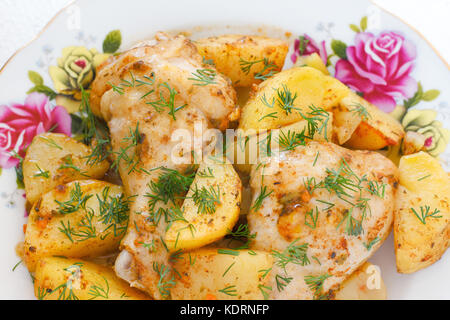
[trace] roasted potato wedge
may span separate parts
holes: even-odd
[[[177,260],[174,264],[173,268],[177,270],[182,277],[171,291],[172,299],[191,300],[198,300],[213,299],[226,300],[233,299],[256,300],[264,299],[263,292],[267,292],[268,283],[270,275],[263,276],[264,272],[257,271],[270,269],[273,264],[273,258],[270,253],[259,251],[249,251],[245,250],[233,251],[234,254],[227,254],[227,250],[209,248],[194,251],[189,253],[185,253],[182,258]]]
[[[450,179],[437,160],[425,152],[420,152],[415,154],[404,156],[400,159],[399,171],[400,175],[400,184],[397,194],[394,221],[394,234],[397,270],[401,273],[412,273],[428,266],[440,259],[450,244]]]
[[[329,72],[326,66],[320,56],[316,53],[311,53],[313,54],[298,57],[298,58],[294,66],[299,67],[306,66],[314,68],[320,71],[325,75],[329,75]]]
[[[322,72],[310,67],[296,67],[281,72],[260,84],[243,108],[242,114],[239,125],[239,128],[245,131],[250,130],[264,130],[280,128],[287,125],[300,121],[304,119],[302,115],[311,117],[312,108],[317,108],[325,110],[329,110],[334,106],[338,104],[341,99],[348,95],[349,90],[346,86],[336,79],[332,77],[324,75]]]
[[[91,148],[63,134],[45,133],[35,137],[28,148],[23,165],[24,182],[27,201],[32,205],[36,202],[41,195],[51,190],[56,186],[76,180],[89,179],[98,179],[102,178],[109,167],[109,163],[105,161],[91,165],[87,163],[87,158],[92,152]]]
[[[340,285],[340,289],[335,295],[335,300],[387,300],[387,294],[386,287],[380,273],[379,268],[367,262],[357,270]]]
[[[36,297],[41,300],[149,300],[149,297],[143,293],[131,287],[123,280],[117,277],[111,268],[80,260],[52,257],[47,257],[40,260],[37,266],[35,275],[34,288]]]
[[[339,143],[349,148],[365,150],[378,150],[385,147],[399,144],[405,133],[402,126],[398,121],[388,114],[379,109],[353,92],[350,92],[340,103],[341,107],[345,107],[349,111],[359,116],[361,120],[359,124],[352,134],[350,138],[345,142],[347,135],[340,139]],[[355,123],[353,123],[348,127],[353,128]]]
[[[54,256],[59,255],[74,258],[93,257],[110,253],[118,249],[120,241],[126,230],[128,219],[128,203],[123,194],[122,187],[95,180],[80,180],[64,185],[60,185],[51,191],[45,194],[36,202],[31,211],[26,229],[24,245],[24,259],[28,268],[32,272],[39,260],[46,256]]]
[[[247,87],[261,82],[257,75],[267,75],[271,72],[277,72],[282,69],[288,49],[288,43],[284,40],[258,36],[236,35],[224,35],[217,37],[213,37],[197,40],[195,43],[200,54],[207,60],[212,60],[218,71],[230,78],[234,86],[239,87]]]
[[[199,168],[181,209],[183,213],[184,220],[175,221],[166,232],[165,241],[170,250],[191,249],[202,247],[215,241],[226,235],[228,230],[232,229],[239,217],[242,187],[241,181],[231,163],[227,160],[222,163],[210,160],[202,163]]]

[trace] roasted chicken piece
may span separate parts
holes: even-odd
[[[133,286],[143,289],[156,299],[168,298],[170,283],[173,273],[163,239],[168,223],[176,219],[175,195],[187,191],[189,178],[184,173],[192,160],[194,147],[205,146],[209,142],[201,140],[197,145],[190,139],[180,147],[180,140],[174,140],[172,134],[179,132],[184,138],[189,135],[194,136],[194,127],[225,129],[230,121],[236,120],[239,116],[239,110],[236,106],[236,94],[228,79],[216,72],[213,66],[203,64],[202,58],[193,44],[183,36],[170,37],[159,32],[154,39],[144,43],[111,59],[99,69],[91,93],[91,107],[95,114],[99,115],[108,123],[115,162],[113,166],[118,166],[125,192],[130,198],[130,218],[127,233],[121,244],[121,252],[116,262],[115,269],[117,274]],[[178,190],[164,190],[166,179],[181,179]]]
[[[252,211],[248,214],[248,223],[252,233],[256,233],[253,248],[272,252],[275,262],[271,273],[272,287],[270,299],[312,299],[331,298],[341,283],[364,263],[379,247],[388,235],[393,219],[394,200],[398,177],[397,169],[391,161],[378,153],[367,151],[352,151],[330,143],[311,142],[306,145],[272,156],[253,166],[250,184],[253,191]]]

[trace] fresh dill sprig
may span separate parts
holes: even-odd
[[[321,134],[323,132],[325,140],[328,141],[327,130],[329,120],[330,116],[329,112],[328,112],[321,108],[316,107],[313,105],[309,107],[309,111],[306,116],[300,110],[299,112],[303,119],[307,121],[308,133],[309,137],[312,139],[317,132]]]
[[[270,61],[266,58],[261,59],[252,61],[247,61],[241,58],[240,59],[240,66],[242,71],[247,75],[249,74],[252,67],[257,64],[263,63],[263,68],[261,71],[257,72],[254,74],[254,78],[260,80],[264,81],[265,80],[277,73],[277,65]]]
[[[315,300],[316,299],[321,295],[323,289],[323,285],[325,280],[331,277],[331,275],[327,274],[323,274],[325,275],[315,276],[305,276],[304,279],[305,282],[311,291],[313,291]]]
[[[78,167],[73,164],[72,155],[68,155],[61,160],[63,160],[63,164],[58,167],[59,170],[69,169],[73,170],[77,172],[81,175],[87,177],[89,177],[86,172],[87,171],[83,171]]]
[[[235,285],[230,285],[232,286],[229,286],[219,290],[218,291],[229,296],[237,296],[237,292],[236,287]]]
[[[93,195],[83,195],[79,182],[76,182],[73,189],[71,189],[70,194],[70,199],[66,201],[62,202],[63,201],[54,200],[58,205],[58,212],[62,214],[67,214],[75,212],[81,209],[86,209],[86,203]]]
[[[297,93],[293,94],[291,90],[284,84],[283,83],[282,88],[277,89],[277,102],[279,107],[288,115],[294,110],[299,110],[298,108],[294,107],[294,104],[297,97]]]
[[[110,287],[108,282],[106,278],[102,276],[103,280],[104,278],[105,285],[104,287],[100,285],[95,284],[91,286],[88,292],[88,296],[89,295],[92,297],[88,299],[90,300],[93,300],[97,298],[100,298],[108,300],[109,299],[109,295]]]
[[[305,217],[305,225],[306,225],[312,229],[315,229],[317,225],[318,215],[319,217],[319,211],[317,205],[314,212],[314,209],[312,209],[306,212]]]
[[[267,114],[263,116],[258,120],[259,122],[266,118],[274,118],[274,119],[278,118],[277,114],[279,113],[275,111],[276,112],[272,112]]]
[[[259,72],[255,73],[254,77],[255,79],[264,81],[271,77],[278,72],[277,69],[277,65],[266,58],[263,59],[264,65],[263,69]]]
[[[433,210],[435,211],[431,211],[430,206],[424,205],[426,206],[420,206],[420,215],[414,208],[410,208],[411,210],[414,214],[420,221],[421,223],[425,225],[426,223],[426,219],[429,218],[433,218],[437,219],[438,218],[442,218],[442,216],[437,216],[438,213],[440,213],[440,210],[436,209]]]
[[[59,291],[58,300],[79,300],[79,299],[75,294],[73,291],[73,281],[78,279],[73,279],[75,278],[79,278],[81,275],[81,268],[82,268],[84,264],[79,262],[76,263],[66,268],[63,270],[69,273],[70,273],[68,280],[64,283],[58,286],[49,293],[52,294],[58,291]]]
[[[344,221],[346,221],[344,228],[345,233],[349,235],[356,236],[360,235],[363,231],[362,224],[362,220],[364,219],[359,220],[353,217],[352,212],[353,214],[353,207],[346,211],[343,218],[340,222],[337,227],[337,229],[341,226]]]
[[[293,279],[292,277],[284,276],[279,275],[281,274],[277,274],[275,277],[276,282],[278,291],[280,292],[284,290],[285,288]]]
[[[353,113],[354,113],[360,117],[363,121],[367,121],[370,117],[370,115],[366,107],[359,103],[357,103],[352,105],[353,107],[353,108],[348,110]]]
[[[197,82],[193,85],[200,86],[205,86],[211,84],[218,84],[215,80],[216,75],[216,71],[212,69],[198,69],[197,68],[196,73],[192,73],[193,77],[187,79]]]
[[[122,235],[126,232],[128,217],[129,219],[129,203],[128,199],[126,199],[124,194],[119,195],[114,197],[109,195],[110,187],[105,187],[102,191],[102,196],[96,195],[99,205],[99,215],[98,220],[106,226],[103,232],[107,232],[111,228],[115,237]]]
[[[204,186],[199,189],[197,185],[192,188],[193,192],[192,195],[192,199],[198,208],[198,213],[205,214],[203,213],[213,214],[216,210],[216,206],[221,204],[220,199],[220,190],[218,185],[217,189],[210,185],[208,189]]]
[[[59,145],[52,139],[47,137],[41,136],[40,135],[39,139],[45,141],[45,142],[48,146],[61,150],[64,149]]]
[[[139,132],[139,123],[138,121],[134,130],[129,127],[129,135],[122,139],[122,143],[125,144],[125,147],[120,146],[120,150],[115,152],[116,157],[111,167],[112,168],[118,170],[121,161],[124,161],[126,165],[128,170],[128,174],[136,170],[136,166],[140,161],[139,154],[137,148],[139,144],[140,144],[142,140],[142,136]],[[131,156],[129,154],[131,149],[133,149],[133,152]]]
[[[297,239],[292,242],[286,248],[283,252],[275,251],[277,250],[272,250],[272,255],[275,259],[275,264],[285,270],[286,270],[286,266],[290,263],[303,266],[310,264],[310,261],[307,255],[308,243],[304,243],[300,245],[297,245],[297,242],[301,239]]]
[[[273,290],[272,289],[271,287],[260,284],[259,283],[258,288],[263,296],[264,300],[268,300],[269,298],[269,292]]]
[[[234,248],[235,250],[248,249],[252,240],[256,237],[256,233],[250,233],[249,229],[248,224],[239,224],[239,226],[233,230],[227,230],[227,235],[230,239],[230,245],[232,241],[238,241],[243,243],[242,245],[236,248]]]
[[[202,171],[199,170],[196,175],[199,177],[204,178],[214,178],[214,174],[211,168],[209,167],[206,169],[205,169]],[[208,171],[208,172],[206,171],[207,169]]]
[[[170,291],[175,285],[176,284],[174,275],[171,274],[170,269],[169,267],[165,266],[165,264],[160,264],[157,262],[153,262],[153,269],[159,276],[159,280],[157,286],[158,289],[160,293],[163,298],[168,298],[170,295]]]
[[[154,211],[155,207],[158,202],[162,202],[163,204],[167,204],[170,202],[175,203],[176,196],[180,195],[188,191],[191,184],[192,184],[194,177],[194,173],[190,173],[189,175],[185,175],[175,170],[162,167],[158,168],[162,171],[161,173],[156,181],[151,181],[148,186],[149,186],[150,192],[144,195],[149,198],[149,206],[151,211]]]
[[[302,132],[298,133],[297,132],[288,130],[287,135],[282,129],[278,138],[278,142],[283,151],[287,151],[292,150],[299,146],[305,146],[307,137],[305,135],[305,131],[303,128]]]
[[[39,171],[39,173],[34,175],[34,177],[40,177],[47,178],[48,180],[49,176],[50,178],[49,171],[45,170],[45,171],[40,168],[38,164],[35,164],[36,167]]]
[[[250,208],[256,212],[257,211],[261,208],[263,201],[273,193],[273,191],[272,189],[269,193],[267,186],[261,186],[259,195],[254,202],[253,206]]]
[[[309,39],[308,39],[304,36],[300,36],[299,39],[299,49],[298,47],[299,54],[300,56],[304,55],[305,52],[308,44],[309,43]]]
[[[162,90],[159,91],[160,97],[160,99],[156,101],[150,102],[150,101],[145,103],[149,105],[150,105],[159,113],[160,113],[166,109],[168,109],[168,113],[171,117],[172,115],[173,120],[177,120],[176,119],[175,113],[180,110],[187,106],[186,104],[176,107],[175,104],[175,97],[178,93],[175,89],[170,86],[166,81],[158,86],[160,88],[162,87],[167,89],[169,96],[167,100]]]
[[[364,243],[363,244],[369,252],[373,246],[380,241],[382,240],[377,236],[377,237],[370,241],[368,244]]]

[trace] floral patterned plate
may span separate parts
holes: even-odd
[[[21,160],[33,137],[40,133],[50,131],[76,136],[80,119],[78,115],[82,88],[87,90],[95,77],[95,67],[110,55],[122,50],[160,30],[190,31],[193,38],[226,33],[251,33],[288,38],[291,42],[288,64],[313,53],[319,54],[332,74],[384,111],[400,120],[406,131],[414,131],[414,146],[440,158],[445,168],[450,170],[450,152],[445,150],[450,137],[449,68],[420,36],[396,18],[386,13],[368,1],[317,1],[261,0],[257,2],[233,0],[215,2],[212,11],[210,1],[202,0],[158,2],[158,7],[151,1],[130,0],[123,2],[79,0],[61,11],[35,41],[19,52],[0,70],[0,206],[1,211],[0,238],[0,299],[34,299],[32,279],[16,254],[15,247],[23,238],[23,226],[26,222],[25,199],[21,174]],[[449,252],[431,267],[410,275],[396,273],[392,235],[370,261],[379,267],[391,299],[450,299],[450,261]],[[403,150],[399,147],[385,151],[393,160],[398,159]]]

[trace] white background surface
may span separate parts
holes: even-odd
[[[0,0],[0,67],[4,64],[13,53],[33,39],[42,29],[51,18],[62,8],[72,0]],[[420,32],[433,46],[448,63],[450,62],[450,37],[449,33],[450,27],[450,0],[374,0],[374,2],[400,18]]]

